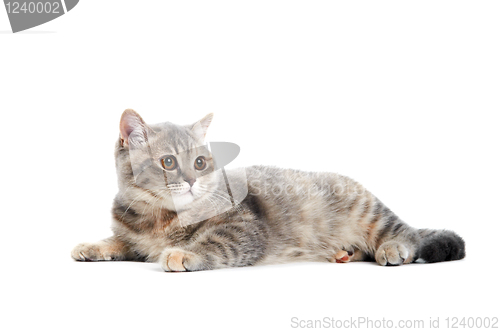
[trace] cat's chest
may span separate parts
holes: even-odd
[[[165,248],[175,246],[177,240],[171,236],[172,231],[169,225],[171,221],[161,220],[157,221],[153,221],[138,223],[132,225],[119,222],[115,222],[114,227],[114,231],[129,245],[130,249],[140,257],[144,257],[148,261],[156,262]]]
[[[165,236],[162,236],[158,234],[146,233],[141,234],[128,234],[128,241],[131,245],[133,251],[140,255],[142,257],[146,257],[146,260],[153,262],[157,261],[163,250],[167,247],[172,245],[171,241]]]

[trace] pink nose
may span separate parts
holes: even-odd
[[[186,182],[189,183],[190,187],[194,186],[193,185],[196,181],[196,179],[194,178],[188,178],[190,179],[185,179]]]

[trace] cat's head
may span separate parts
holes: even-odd
[[[180,211],[189,207],[189,205],[207,195],[216,180],[216,175],[214,161],[204,142],[205,135],[212,120],[213,114],[209,114],[199,121],[191,125],[182,126],[167,122],[159,124],[146,124],[139,114],[132,110],[128,109],[122,115],[120,123],[120,137],[116,147],[116,160],[120,189],[123,192],[135,187],[136,196],[138,190],[143,190],[158,198],[160,204],[172,211]]]

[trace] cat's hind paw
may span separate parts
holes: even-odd
[[[341,250],[337,252],[335,256],[335,261],[338,263],[344,263],[349,262],[352,256],[353,256],[353,252],[351,251]]]
[[[159,262],[163,270],[167,272],[182,272],[200,270],[202,269],[202,259],[198,254],[181,249],[177,248],[168,248],[164,250],[159,259]]]
[[[383,243],[378,249],[375,255],[375,259],[377,263],[383,266],[392,266],[401,265],[409,262],[409,251],[406,246],[402,244],[395,241],[388,241],[390,242]]]

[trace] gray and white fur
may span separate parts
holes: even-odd
[[[217,172],[210,152],[203,146],[204,137],[212,119],[212,113],[193,125],[183,126],[167,123],[148,126],[134,110],[125,110],[120,121],[120,134],[115,151],[119,190],[114,200],[112,211],[113,219],[112,228],[114,236],[96,243],[83,243],[73,249],[72,258],[81,261],[118,260],[157,261],[165,271],[193,271],[298,261],[343,262],[365,260],[374,261],[383,266],[412,263],[419,259],[429,263],[463,259],[465,255],[465,244],[461,237],[449,230],[414,229],[405,223],[372,194],[350,178],[333,173],[308,172],[264,166],[245,167],[246,181],[241,180],[240,187],[248,190],[248,195],[239,203],[232,202],[232,208],[214,215],[213,211],[228,198],[221,195],[227,189],[225,180]],[[185,215],[201,217],[205,214],[212,216],[196,223],[186,224],[181,221]],[[227,170],[227,177],[239,182],[238,173]],[[170,169],[173,158],[168,156],[175,156],[175,168]]]

